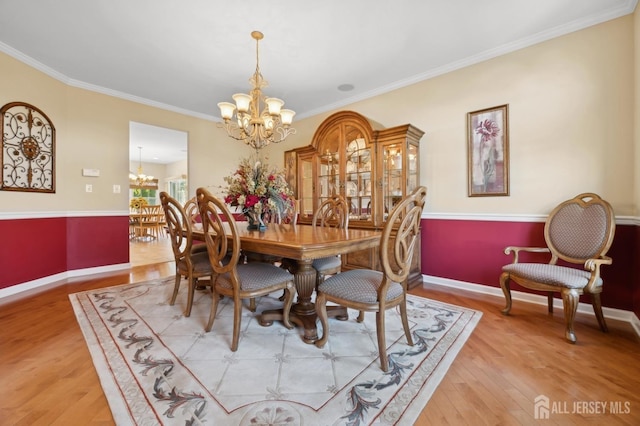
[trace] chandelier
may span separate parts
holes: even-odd
[[[131,172],[130,171],[129,177],[130,181],[137,186],[144,186],[149,183],[153,181],[154,177],[145,175],[143,172],[141,161],[141,153],[142,147],[138,147],[139,149],[139,165],[137,171],[137,175]]]
[[[257,151],[272,143],[278,143],[283,141],[291,134],[295,134],[295,129],[290,126],[296,113],[288,109],[281,109],[285,102],[276,98],[266,98],[260,90],[269,85],[260,73],[259,64],[259,52],[258,48],[259,42],[264,36],[260,31],[253,31],[251,35],[256,41],[256,70],[249,82],[253,85],[250,94],[238,93],[231,96],[236,103],[224,102],[218,103],[224,122],[223,126],[231,138],[242,141]]]

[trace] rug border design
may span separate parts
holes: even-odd
[[[310,419],[305,419],[304,412],[309,413],[310,407],[288,400],[257,401],[235,413],[227,411],[180,360],[175,354],[157,365],[152,357],[144,359],[149,370],[154,370],[156,381],[151,391],[136,379],[136,373],[128,362],[131,358],[130,348],[122,349],[116,341],[127,336],[127,329],[140,320],[147,327],[142,318],[124,319],[119,315],[127,309],[126,297],[119,301],[123,306],[112,306],[108,302],[127,292],[129,297],[139,297],[148,291],[150,285],[173,285],[172,277],[75,293],[68,296],[93,359],[95,367],[116,423],[120,425],[148,423],[152,418],[158,423],[178,421],[183,424],[196,421],[217,421],[206,415],[206,405],[216,406],[242,424],[249,424],[251,416],[268,423],[279,417],[279,424],[320,424]],[[329,424],[361,425],[370,424],[395,424],[415,421],[480,320],[482,312],[417,296],[408,295],[409,305],[422,303],[424,308],[429,302],[440,307],[444,316],[446,311],[457,317],[451,322],[441,322],[444,331],[434,346],[427,343],[413,329],[415,346],[398,353],[389,348],[390,372],[384,373],[377,367],[380,378],[364,375],[369,380],[356,377],[324,405],[328,405],[339,395],[348,399],[334,404],[336,409],[342,407],[343,414]],[[180,389],[170,383],[174,374],[188,376],[191,387]],[[372,388],[391,395],[381,403],[366,390]],[[173,404],[162,413],[158,407],[154,408],[154,399],[163,400]],[[399,381],[394,389],[385,389],[385,375],[388,382]],[[141,343],[134,331],[131,345],[138,348]],[[425,350],[430,353],[419,359],[410,357]],[[113,313],[112,319],[105,319],[105,310]],[[106,330],[112,339],[99,338]],[[149,328],[153,336],[162,344],[161,339]],[[123,377],[119,377],[116,371],[124,371]],[[176,418],[168,419],[168,415],[178,414]],[[114,324],[121,326],[120,331],[115,330]],[[378,366],[377,357],[371,365]],[[410,361],[418,361],[415,367]],[[438,353],[434,362],[433,353]]]

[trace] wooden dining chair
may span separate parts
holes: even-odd
[[[199,279],[207,277],[211,278],[214,273],[210,263],[207,251],[193,252],[193,244],[192,225],[182,205],[164,191],[160,193],[161,205],[163,209],[174,256],[175,264],[175,282],[173,294],[170,301],[170,305],[174,305],[179,289],[182,277],[186,277],[188,284],[188,296],[187,305],[185,311],[185,316],[189,317],[191,313],[195,291]]]
[[[322,202],[314,214],[312,220],[312,227],[323,226],[344,229],[348,229],[349,217],[349,206],[346,200],[340,195],[335,195]],[[342,268],[342,260],[339,255],[320,258],[313,261],[313,267],[316,271],[316,287],[325,280],[325,276],[340,273]]]
[[[197,188],[196,195],[203,227],[203,232],[210,263],[216,275],[212,288],[212,301],[209,319],[205,328],[207,332],[211,330],[214,323],[220,296],[226,296],[232,299],[234,303],[233,337],[230,350],[236,351],[238,347],[241,322],[242,300],[264,296],[277,291],[284,290],[285,294],[283,318],[283,322],[286,328],[294,328],[289,319],[289,314],[295,293],[295,289],[292,275],[286,270],[269,263],[260,262],[240,263],[240,238],[235,219],[225,203],[214,196],[204,188]]]
[[[379,355],[382,370],[386,372],[389,368],[389,362],[386,351],[385,326],[385,311],[399,306],[404,333],[409,345],[414,346],[408,323],[406,303],[407,280],[416,246],[420,243],[419,235],[421,214],[424,206],[427,190],[424,186],[420,186],[411,194],[398,203],[386,221],[380,241],[379,255],[383,271],[364,269],[357,269],[346,271],[328,278],[318,286],[315,308],[323,329],[321,338],[315,342],[316,346],[322,348],[328,340],[330,333],[326,303],[332,302],[345,307],[355,309],[361,312],[372,311],[376,312],[376,327]],[[357,321],[362,321],[362,315],[359,315]]]
[[[141,212],[137,226],[137,233],[138,237],[147,240],[156,239],[160,237],[165,224],[164,219],[164,213],[161,205],[149,205],[142,207]]]

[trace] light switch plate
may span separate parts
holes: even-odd
[[[98,169],[93,169],[83,168],[82,171],[82,175],[88,177],[99,177],[100,175],[100,170]]]

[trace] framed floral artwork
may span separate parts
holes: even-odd
[[[468,139],[467,143],[468,169],[468,197],[483,196],[509,196],[509,142],[508,119],[508,104],[467,113],[467,123]]]

